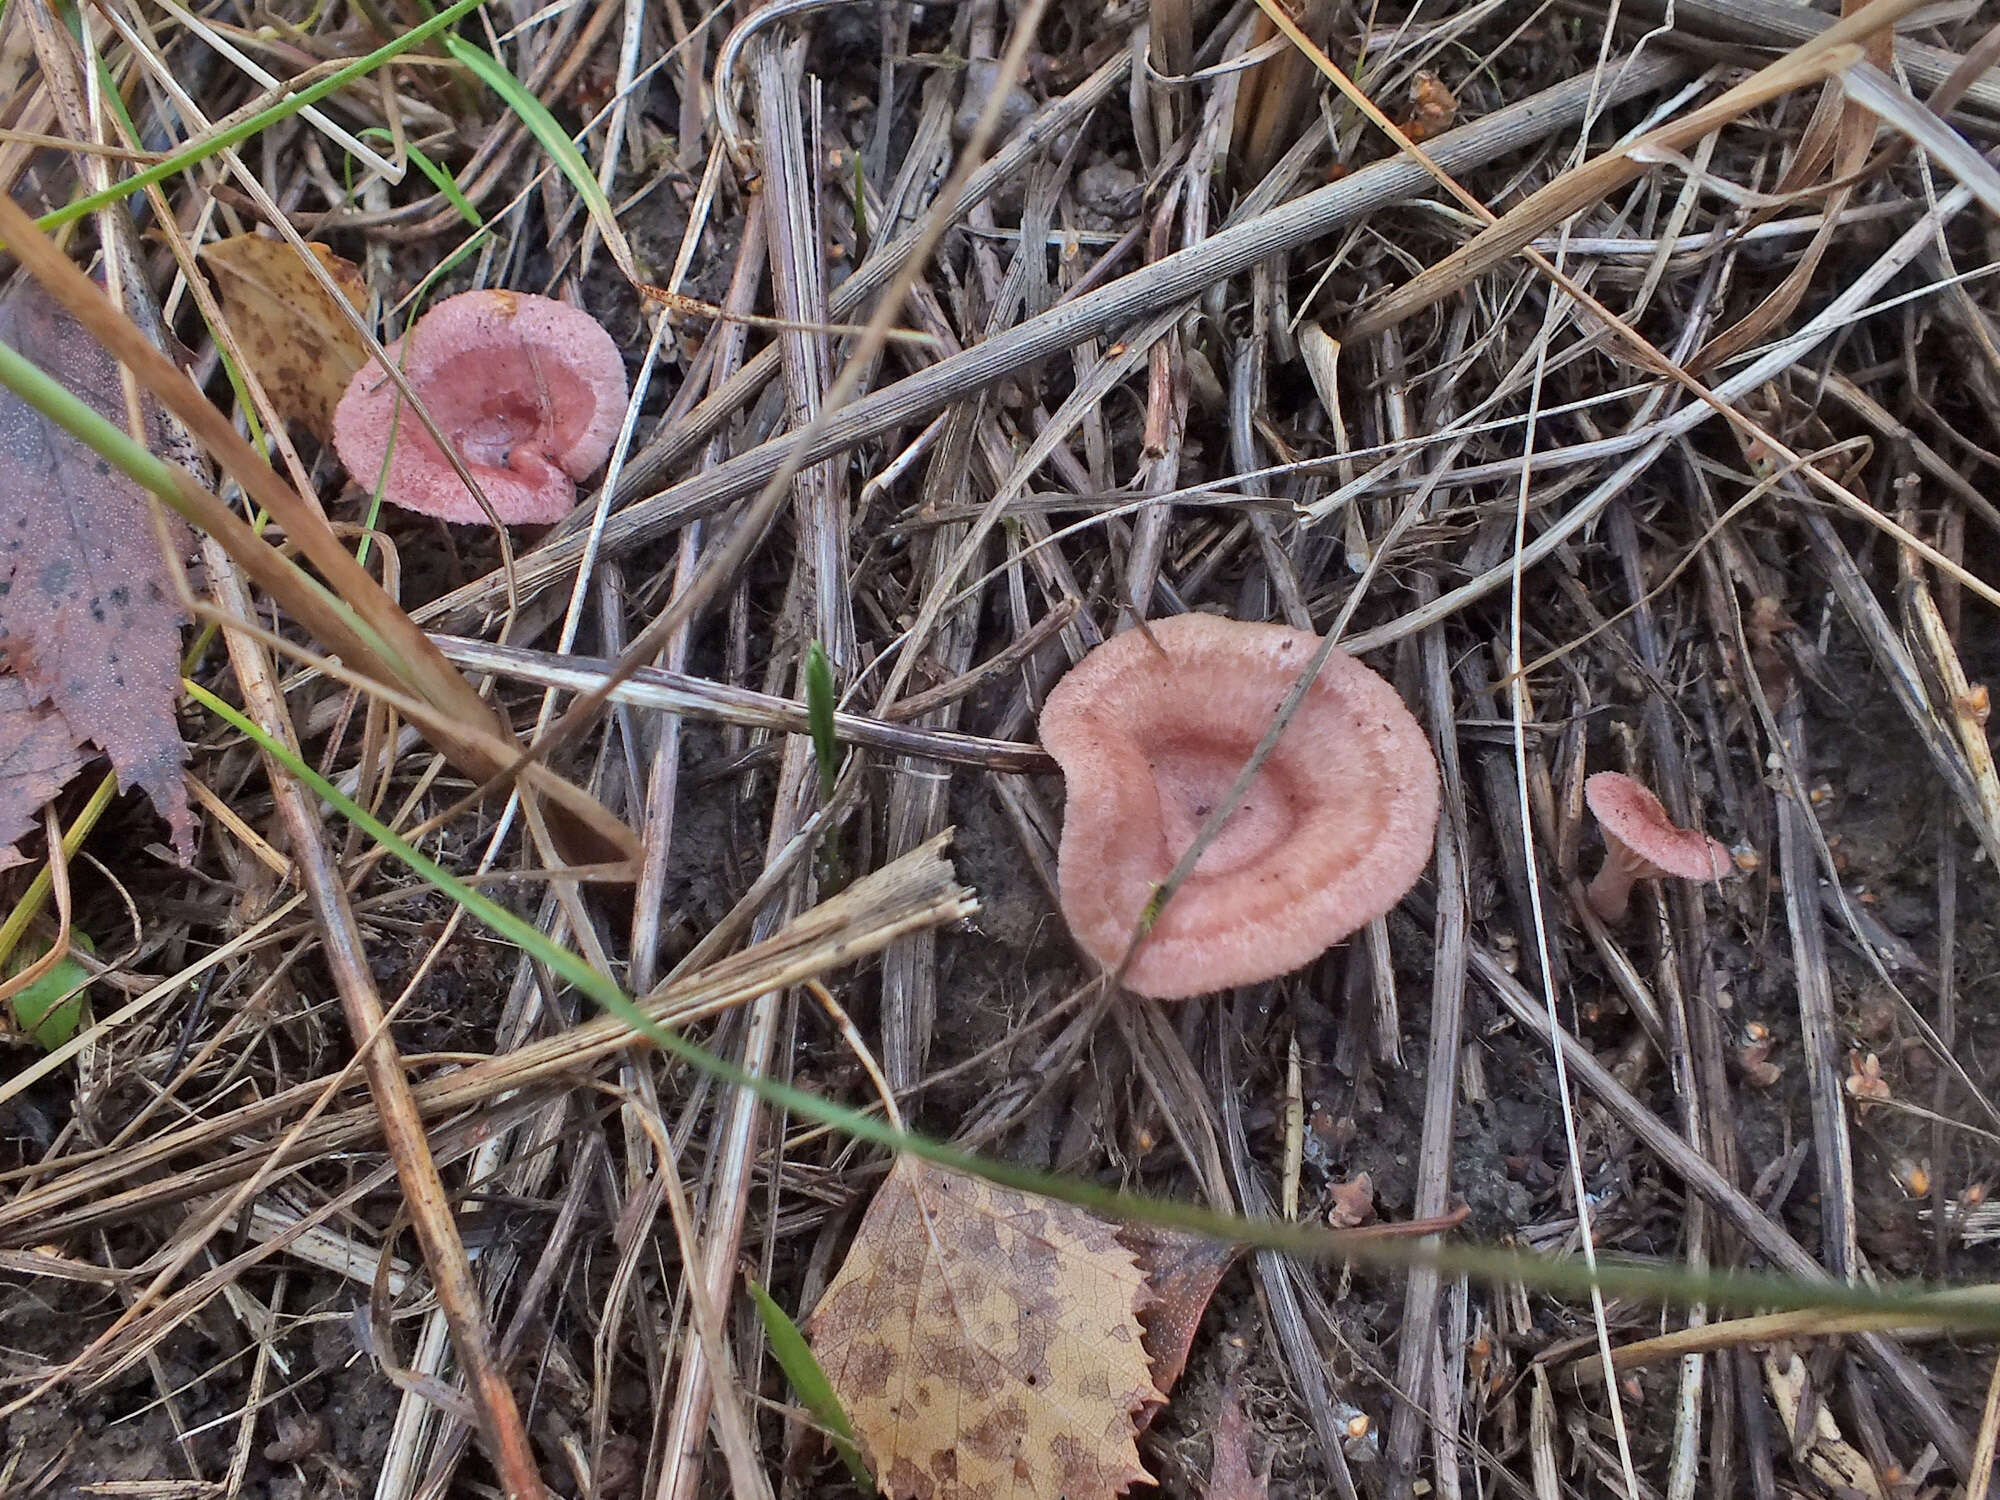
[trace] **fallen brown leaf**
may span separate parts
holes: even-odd
[[[208,244],[200,253],[216,280],[225,318],[268,395],[287,420],[299,423],[323,441],[330,436],[333,411],[351,378],[368,357],[362,337],[291,245],[255,234],[242,234]],[[366,313],[369,296],[359,268],[315,243],[310,248],[356,311]]]
[[[1457,98],[1434,71],[1426,69],[1418,72],[1410,87],[1408,108],[1399,123],[1412,141],[1423,141],[1444,133],[1454,122],[1457,110]]]
[[[185,754],[175,717],[182,622],[150,497],[90,449],[9,392],[0,392],[0,637],[13,671],[27,687],[25,706],[52,702],[76,743],[90,741],[107,752],[123,786],[141,786],[169,825],[177,852],[191,858],[194,826],[181,769]],[[127,419],[119,369],[109,354],[29,278],[19,274],[0,301],[0,337],[121,428]],[[186,524],[171,516],[162,518],[171,544],[185,552],[192,541]]]
[[[86,757],[78,751],[65,721],[52,709],[30,705],[27,687],[16,677],[0,675],[0,870],[24,862],[12,845],[32,827],[37,810],[54,795],[81,769]]]
[[[1374,1217],[1374,1193],[1371,1175],[1363,1171],[1350,1180],[1332,1184],[1328,1190],[1331,1206],[1328,1213],[1328,1224],[1335,1229],[1350,1229],[1369,1223]]]
[[[1205,1500],[1266,1500],[1269,1484],[1268,1470],[1260,1476],[1251,1467],[1249,1438],[1250,1426],[1242,1408],[1237,1385],[1233,1377],[1222,1391],[1212,1444],[1210,1472],[1203,1494]]]
[[[1161,1397],[1149,1376],[1138,1311],[1146,1293],[1142,1274],[1113,1226],[1069,1205],[998,1187],[903,1157],[879,1190],[840,1270],[809,1323],[816,1356],[845,1409],[882,1493],[892,1500],[964,1500],[984,1493],[1031,1500],[1101,1500],[1149,1477],[1139,1461],[1135,1437],[1138,1411]]]
[[[1118,1237],[1134,1254],[1150,1294],[1141,1306],[1139,1315],[1154,1385],[1163,1397],[1170,1394],[1185,1368],[1191,1345],[1217,1285],[1240,1253],[1240,1247],[1204,1236],[1153,1225],[1130,1224],[1119,1227]]]

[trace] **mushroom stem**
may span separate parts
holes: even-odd
[[[1659,877],[1662,871],[1614,838],[1606,836],[1606,859],[1586,890],[1586,898],[1593,911],[1608,925],[1615,925],[1623,921],[1628,912],[1630,894],[1635,881]]]

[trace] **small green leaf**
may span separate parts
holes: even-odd
[[[822,802],[831,801],[837,782],[839,754],[835,730],[835,692],[829,660],[821,644],[814,640],[808,650],[805,672],[809,728],[814,746]]]
[[[44,1051],[52,1050],[70,1041],[90,1021],[87,993],[91,978],[90,971],[74,958],[66,957],[9,1001],[15,1028]],[[46,943],[19,951],[6,967],[10,977],[21,973],[47,951]],[[76,944],[87,951],[95,951],[86,936],[75,932]]]
[[[852,1429],[837,1397],[799,1327],[758,1282],[749,1278],[746,1283],[765,1329],[773,1353],[792,1386],[819,1425],[828,1432],[839,1458],[866,1493],[875,1494],[875,1485],[855,1445]]]

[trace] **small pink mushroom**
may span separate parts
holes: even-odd
[[[1438,776],[1427,738],[1389,683],[1352,658],[1335,651],[1240,802],[1140,946],[1123,982],[1142,996],[1179,998],[1276,977],[1301,966],[1395,905],[1429,863],[1438,809]],[[1108,970],[1120,964],[1155,893],[1237,777],[1320,641],[1308,632],[1193,613],[1116,637],[1089,653],[1050,693],[1039,724],[1042,743],[1063,770],[1068,794],[1057,865],[1061,909],[1080,946]]]
[[[1669,876],[1706,882],[1720,879],[1733,869],[1728,848],[1699,829],[1681,829],[1675,825],[1654,793],[1636,779],[1614,771],[1591,775],[1585,782],[1585,800],[1598,822],[1606,847],[1606,861],[1585,892],[1590,906],[1607,924],[1622,921],[1627,911],[1634,881]]]
[[[453,443],[502,524],[537,524],[558,521],[575,505],[575,482],[604,464],[621,422],[628,393],[623,362],[610,334],[590,315],[553,299],[501,290],[478,290],[451,297],[431,309],[407,336],[386,348],[444,435]],[[403,508],[450,521],[487,522],[488,516],[381,366],[372,361],[355,374],[334,414],[333,438],[341,459],[358,483],[373,488],[394,435],[383,498]]]

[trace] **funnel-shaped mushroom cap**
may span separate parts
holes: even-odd
[[[1124,983],[1139,994],[1173,999],[1272,978],[1302,966],[1400,901],[1430,860],[1438,807],[1438,778],[1428,739],[1390,685],[1354,659],[1335,651],[1243,798],[1138,951]],[[1108,969],[1120,963],[1151,898],[1231,786],[1320,642],[1309,632],[1195,614],[1153,623],[1159,651],[1137,630],[1115,637],[1090,653],[1050,693],[1040,723],[1041,742],[1063,769],[1068,798],[1059,851],[1059,893],[1065,918],[1081,946]]]
[[[575,483],[604,463],[623,417],[627,388],[622,358],[608,332],[589,315],[553,299],[499,290],[481,290],[456,295],[435,306],[404,339],[386,348],[444,435],[452,441],[503,524],[549,523],[562,518],[575,504]],[[383,497],[402,508],[452,521],[483,523],[488,517],[380,365],[372,361],[355,374],[334,415],[334,443],[346,468],[362,486],[374,486],[394,430],[394,446]]]
[[[1641,782],[1620,772],[1600,772],[1585,779],[1585,799],[1609,847],[1615,842],[1641,867],[1636,878],[1656,878],[1663,875],[1706,882],[1722,878],[1734,869],[1728,848],[1699,829],[1681,829],[1674,824],[1657,796]]]

